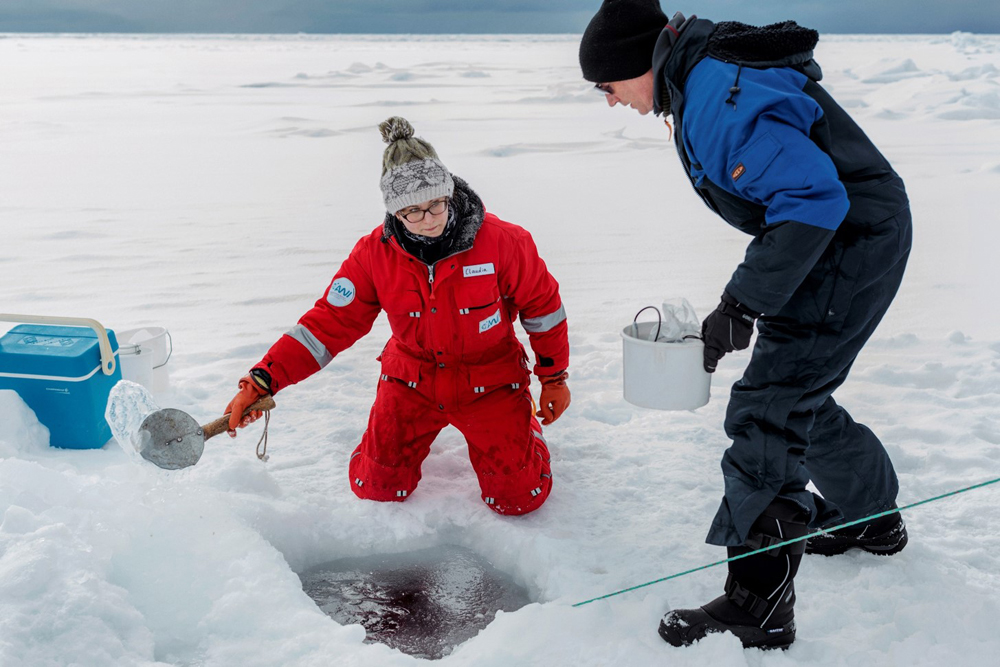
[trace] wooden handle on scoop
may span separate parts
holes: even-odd
[[[229,413],[201,427],[204,433],[204,439],[207,440],[228,430],[228,427],[231,413]],[[269,411],[276,407],[274,400],[271,396],[264,396],[246,409],[243,414],[244,416],[253,411]]]

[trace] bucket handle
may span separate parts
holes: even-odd
[[[658,315],[658,319],[657,332],[653,342],[658,340],[661,327],[662,327],[662,315],[658,308],[654,306],[646,306],[636,313],[632,325],[634,338],[638,338],[638,326],[637,317],[643,312],[648,309],[652,309],[656,311]],[[682,337],[683,340],[692,339],[703,340],[703,336],[699,334],[687,334]]]
[[[154,370],[162,367],[166,365],[172,355],[173,349],[172,338],[168,329],[164,331],[168,339],[169,345],[169,349],[168,354],[166,358],[162,364],[153,367]]]
[[[94,319],[51,316],[38,316],[0,313],[0,321],[12,322],[26,324],[44,324],[88,327],[95,331],[98,339],[101,357],[101,369],[104,374],[109,376],[113,374],[116,368],[116,362],[107,332],[104,326]]]
[[[654,306],[646,306],[638,311],[635,316],[632,324],[633,330],[633,337],[638,339],[638,326],[637,319],[640,314],[646,310],[651,309],[656,310],[658,317],[656,335],[653,339],[654,342],[659,339],[660,330],[662,326],[662,315],[659,309]]]

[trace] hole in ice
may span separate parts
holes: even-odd
[[[313,567],[299,574],[304,590],[325,613],[341,624],[361,624],[367,631],[366,642],[382,643],[416,657],[436,659],[446,656],[458,645],[474,636],[492,621],[497,610],[514,611],[530,603],[527,591],[477,553],[456,545],[442,545],[411,552],[340,559]]]

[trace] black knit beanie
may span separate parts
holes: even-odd
[[[606,0],[590,22],[582,38],[579,53],[580,64],[585,80],[597,83],[604,83],[627,80],[641,76],[651,69],[653,51],[658,38],[668,21],[659,4],[659,0]]]

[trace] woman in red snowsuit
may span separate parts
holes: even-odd
[[[499,514],[524,514],[540,507],[552,487],[548,448],[532,409],[527,355],[515,335],[513,323],[519,316],[536,357],[533,370],[542,384],[539,415],[547,425],[559,417],[571,402],[566,382],[569,353],[566,318],[555,279],[549,274],[528,232],[487,212],[477,194],[461,179],[450,175],[428,142],[413,137],[413,129],[403,118],[390,118],[379,127],[387,144],[381,184],[387,212],[384,222],[356,244],[323,296],[240,382],[240,391],[229,405],[231,434],[260,415],[239,419],[246,407],[266,393],[273,394],[314,374],[370,330],[379,312],[385,309],[393,333],[380,356],[381,376],[366,432],[349,460],[350,487],[358,497],[380,501],[405,501],[418,486],[421,465],[439,431],[450,423],[465,436],[484,502]]]

